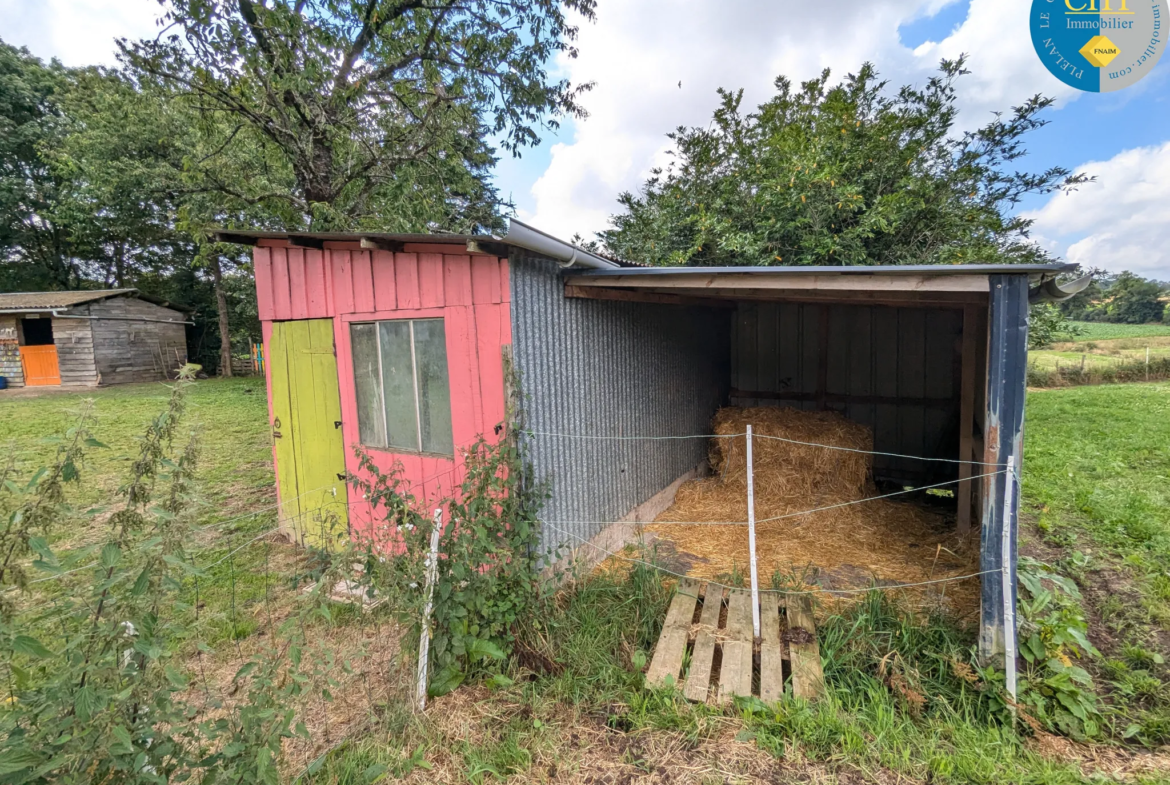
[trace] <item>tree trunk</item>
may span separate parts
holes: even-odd
[[[219,253],[212,253],[210,267],[215,289],[220,337],[220,363],[219,376],[232,377],[231,356],[230,329],[226,294],[223,288],[221,263]]]

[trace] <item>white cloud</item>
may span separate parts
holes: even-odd
[[[1041,244],[1070,261],[1089,267],[1101,267],[1114,271],[1129,270],[1140,275],[1170,281],[1170,249],[1166,236],[1170,226],[1170,141],[1159,145],[1126,150],[1106,161],[1086,163],[1076,169],[1096,176],[1097,180],[1074,193],[1054,195],[1043,208],[1024,215],[1035,220],[1034,233]]]
[[[55,57],[68,66],[111,65],[115,63],[115,37],[139,38],[155,36],[158,30],[155,21],[163,12],[157,0],[0,0],[0,19],[5,20],[0,36],[9,45],[27,47],[33,54],[45,60]]]
[[[945,2],[938,0],[835,0],[798,4],[759,0],[613,0],[599,4],[597,23],[582,25],[578,59],[561,61],[562,72],[576,83],[596,81],[596,88],[584,98],[591,117],[576,124],[575,138],[552,147],[550,165],[532,187],[535,208],[521,216],[559,236],[598,231],[615,211],[618,192],[636,189],[654,165],[663,163],[670,144],[664,135],[678,126],[708,123],[717,100],[716,87],[745,88],[745,108],[752,108],[771,94],[773,78],[782,73],[796,82],[815,76],[827,66],[840,78],[867,60],[876,63],[892,85],[925,80],[941,60],[967,52],[972,73],[961,82],[964,117],[968,126],[984,123],[992,110],[1005,109],[1037,92],[1066,97],[1074,92],[1047,73],[1034,53],[1028,32],[1027,3],[1016,0],[972,0],[968,19],[941,42],[927,42],[912,51],[901,43],[897,28],[907,22],[936,12]]]

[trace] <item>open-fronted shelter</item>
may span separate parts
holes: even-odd
[[[1014,588],[1015,524],[1004,503],[1019,492],[1006,473],[973,481],[971,463],[923,462],[898,456],[938,457],[1019,466],[1022,438],[1029,298],[1058,296],[1054,278],[1068,268],[1060,265],[888,267],[645,268],[591,253],[513,221],[506,236],[223,232],[220,240],[253,244],[260,316],[268,355],[269,394],[282,515],[287,521],[331,504],[355,531],[371,524],[370,510],[346,492],[345,474],[361,474],[353,448],[363,446],[385,470],[397,461],[420,495],[441,498],[460,481],[459,451],[482,434],[490,437],[505,415],[506,364],[514,362],[524,400],[531,458],[539,475],[552,483],[543,516],[548,545],[598,543],[609,550],[629,528],[606,523],[654,519],[678,485],[706,461],[706,444],[696,439],[634,439],[705,434],[716,408],[732,402],[836,410],[874,430],[874,477],[904,486],[955,480],[958,527],[980,526],[982,582],[982,651],[988,655],[1003,651],[1004,596],[999,571],[1006,566]]]

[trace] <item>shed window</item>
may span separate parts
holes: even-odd
[[[423,319],[351,324],[350,329],[355,378],[360,442],[365,446],[454,455],[444,326],[443,319]]]

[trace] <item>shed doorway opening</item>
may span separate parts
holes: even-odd
[[[45,318],[22,318],[20,321],[23,338],[22,344],[28,346],[42,346],[54,344],[54,339],[51,319]]]

